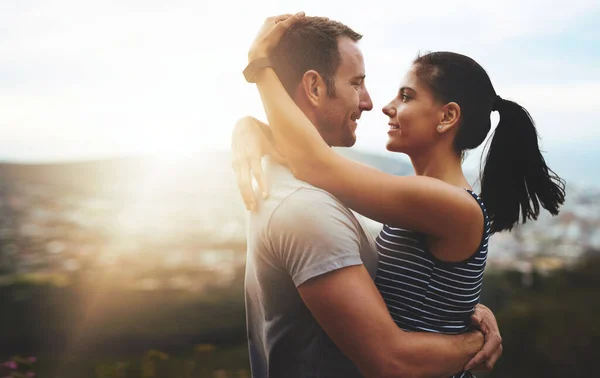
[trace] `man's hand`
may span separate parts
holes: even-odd
[[[268,188],[266,184],[262,169],[261,162],[262,157],[268,154],[272,156],[276,161],[282,162],[284,159],[276,148],[273,142],[272,135],[267,132],[269,127],[252,117],[244,117],[236,123],[232,136],[232,167],[235,172],[237,184],[247,210],[254,210],[256,207],[256,199],[252,184],[252,175],[255,178],[262,194],[263,198],[267,198],[268,194]]]
[[[465,367],[465,370],[492,370],[495,364],[502,355],[502,340],[495,316],[490,309],[483,305],[479,304],[475,307],[475,312],[471,317],[472,325],[483,333],[485,338],[485,342],[482,349],[471,359]]]

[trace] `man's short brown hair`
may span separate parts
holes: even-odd
[[[273,50],[271,57],[274,69],[286,90],[291,97],[306,71],[313,70],[321,75],[327,86],[327,92],[330,96],[335,94],[335,87],[334,76],[341,62],[338,43],[340,37],[347,37],[357,43],[363,36],[344,24],[324,17],[304,17],[289,28],[285,33],[277,47]]]

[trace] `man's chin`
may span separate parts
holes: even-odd
[[[343,146],[349,148],[354,146],[356,142],[356,136],[354,135],[353,134],[352,138],[349,138],[345,140]]]
[[[343,134],[338,136],[337,140],[333,143],[330,144],[330,146],[337,147],[341,147],[346,148],[354,146],[356,142],[356,134],[352,132],[351,133]]]
[[[356,134],[354,130],[351,131],[345,135],[344,142],[345,142],[344,145],[346,147],[351,147],[355,145],[357,138]]]

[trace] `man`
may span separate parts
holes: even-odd
[[[248,190],[250,183],[247,157],[243,154],[233,161],[245,202],[255,211],[250,212],[246,275],[246,308],[251,367],[254,377],[431,377],[448,376],[461,370],[481,348],[484,337],[476,332],[453,336],[430,333],[406,333],[396,326],[373,282],[377,266],[376,248],[361,220],[331,194],[295,179],[289,170],[271,159],[267,164],[266,181],[261,174],[260,160],[254,159],[252,165],[263,193],[269,186],[271,194],[257,205]],[[351,147],[355,141],[355,129],[362,112],[371,110],[373,106],[364,82],[365,77],[363,57],[357,43],[362,37],[345,25],[323,18],[306,16],[289,27],[271,56],[273,67],[289,94],[330,146]],[[471,362],[475,364],[486,358],[490,368],[501,354],[500,339],[494,317],[486,308],[480,307],[476,313],[483,329],[488,328],[486,349]],[[256,133],[246,131],[255,127],[255,120],[244,118],[237,124],[233,151],[240,151]]]

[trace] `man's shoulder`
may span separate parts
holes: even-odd
[[[334,202],[339,204],[343,207],[346,207],[330,193],[324,190],[314,186],[307,182],[297,179],[288,168],[275,162],[271,159],[266,160],[265,174],[269,185],[274,195],[273,198],[280,203],[292,204],[309,200],[325,202]]]
[[[274,218],[280,221],[283,219],[298,219],[306,217],[313,217],[317,218],[325,216],[329,213],[341,213],[349,215],[353,213],[348,208],[331,194],[318,188],[307,186],[299,186],[297,187],[288,187],[283,190],[279,188],[275,188],[267,200],[261,200],[258,211],[250,213],[250,223],[256,226],[262,225],[262,228],[273,222]]]
[[[328,192],[318,188],[303,186],[297,189],[282,200],[274,211],[272,216],[276,214],[290,216],[304,214],[312,215],[331,212],[341,212],[350,215],[352,214],[349,208],[346,206],[334,196]]]
[[[359,229],[355,216],[351,210],[329,193],[317,188],[301,187],[281,201],[277,207],[272,212],[266,228],[269,235],[290,235],[312,237],[328,235],[333,238],[337,235],[355,234]]]
[[[250,232],[257,232],[269,238],[274,236],[306,234],[307,230],[311,229],[310,225],[335,232],[336,226],[341,224],[354,228],[356,218],[352,211],[333,195],[326,191],[295,178],[287,168],[277,164],[269,163],[266,168],[271,193],[268,199],[262,201],[257,212],[250,213]]]

